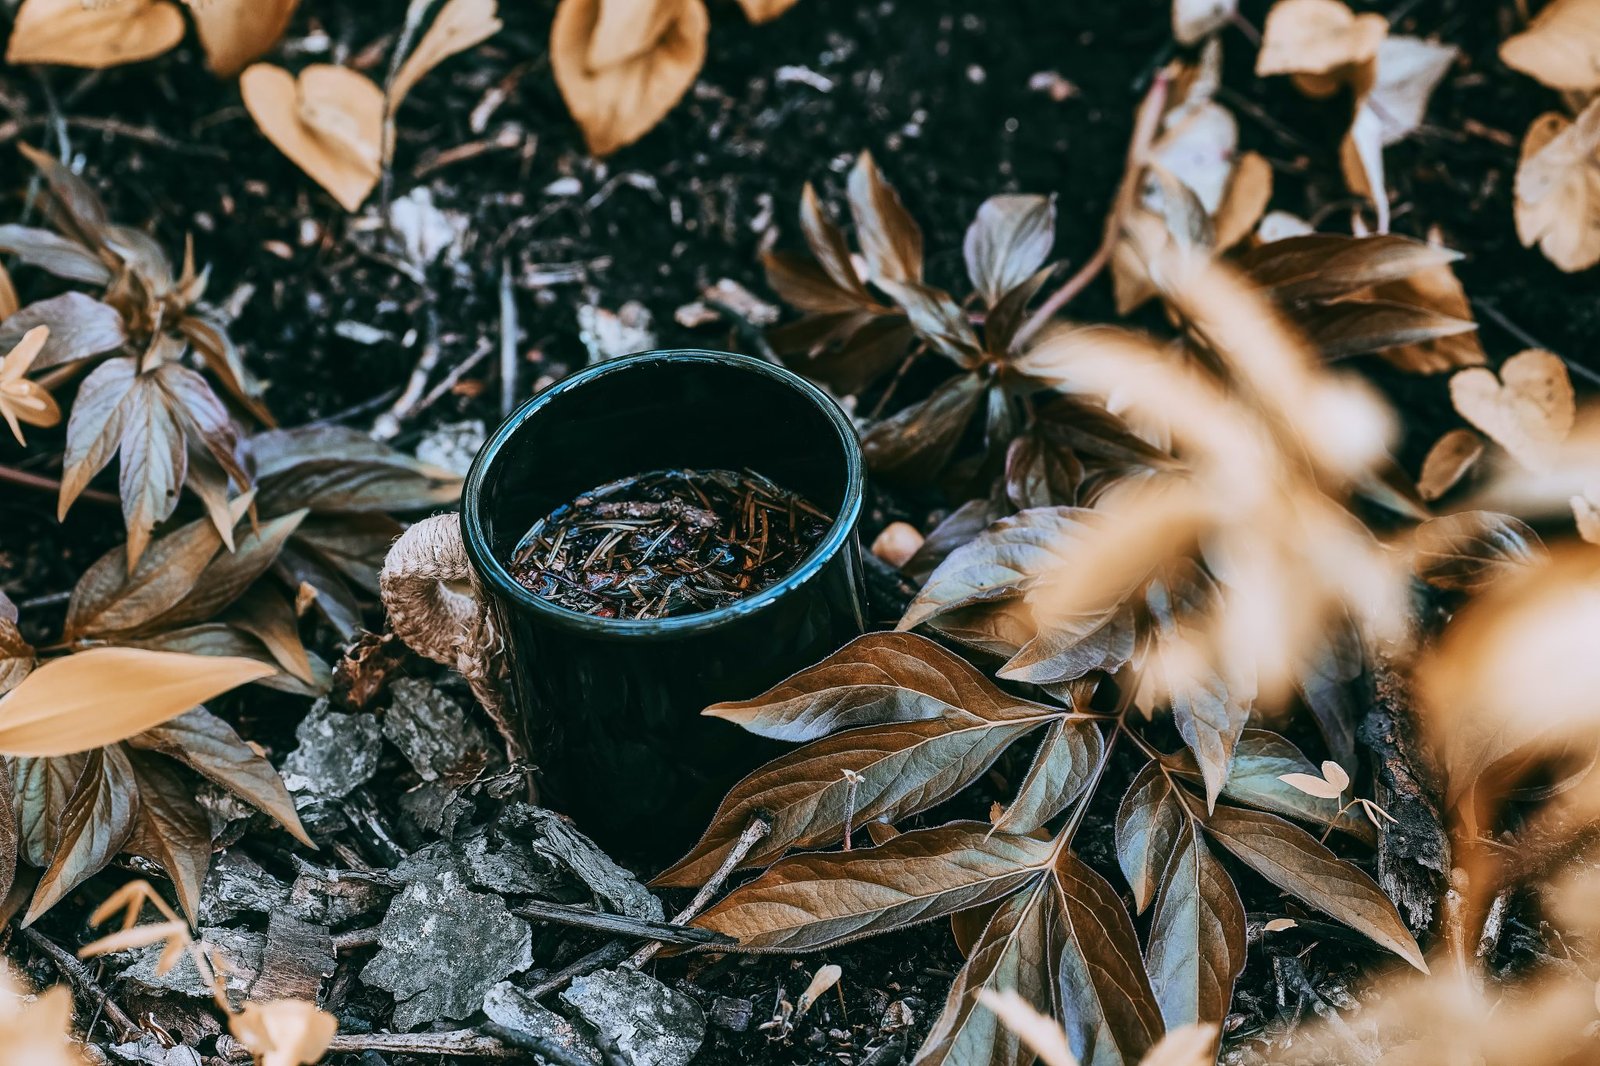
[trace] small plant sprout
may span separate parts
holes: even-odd
[[[1279,779],[1297,790],[1316,798],[1337,800],[1341,798],[1350,783],[1349,774],[1333,759],[1322,762],[1322,776],[1304,773],[1293,773],[1280,775]],[[1374,826],[1380,826],[1384,820],[1394,825],[1398,821],[1373,801],[1364,797],[1355,797],[1343,805],[1321,837],[1325,842],[1333,826],[1353,807],[1359,806]]]

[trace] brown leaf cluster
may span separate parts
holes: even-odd
[[[5,58],[11,64],[55,64],[98,69],[146,60],[172,50],[185,34],[184,7],[190,10],[210,69],[220,77],[230,77],[277,44],[300,0],[185,0],[182,6],[172,0],[25,0],[17,11]]]

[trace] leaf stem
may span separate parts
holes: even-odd
[[[1013,341],[1013,348],[1020,351],[1035,334],[1062,308],[1086,288],[1111,262],[1122,235],[1123,223],[1134,205],[1144,167],[1144,160],[1158,132],[1173,78],[1166,70],[1157,72],[1137,114],[1127,153],[1124,172],[1113,201],[1101,242],[1093,256],[1034,312],[1017,333]]]
[[[59,495],[62,484],[57,480],[28,472],[15,467],[0,464],[0,482],[7,483]],[[107,505],[119,505],[118,497],[112,494],[93,489],[85,489],[79,494],[79,498]]]

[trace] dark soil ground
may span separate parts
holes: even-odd
[[[284,425],[329,418],[365,429],[402,387],[436,323],[442,370],[497,342],[501,266],[514,277],[524,359],[513,399],[585,362],[577,308],[639,302],[651,311],[661,346],[751,348],[748,332],[724,323],[690,330],[674,323],[673,311],[725,277],[769,299],[756,258],[763,242],[798,245],[794,216],[804,180],[837,205],[854,154],[871,148],[925,230],[932,281],[961,288],[961,235],[981,200],[1002,190],[1057,193],[1060,251],[1072,263],[1091,254],[1120,171],[1133,110],[1152,71],[1173,55],[1166,0],[1063,4],[1060,0],[806,0],[769,27],[749,27],[730,0],[712,0],[711,56],[696,88],[653,134],[603,164],[590,161],[553,85],[545,48],[553,0],[504,4],[505,30],[423,82],[400,113],[393,195],[426,185],[438,205],[472,220],[461,261],[416,274],[376,251],[377,195],[365,215],[348,217],[259,135],[236,90],[205,73],[192,43],[157,61],[103,73],[0,71],[0,215],[11,221],[27,210],[30,172],[8,144],[22,139],[57,151],[60,115],[72,152],[122,222],[149,227],[175,250],[192,233],[199,261],[211,264],[211,299],[239,308],[233,332]],[[1521,132],[1555,97],[1499,64],[1494,49],[1515,23],[1513,0],[1401,0],[1354,5],[1391,14],[1402,31],[1437,36],[1464,48],[1463,60],[1436,92],[1428,126],[1387,155],[1397,231],[1439,237],[1469,255],[1459,268],[1493,359],[1539,341],[1583,370],[1599,366],[1589,343],[1600,321],[1592,276],[1563,274],[1514,239],[1510,189]],[[748,1033],[712,1027],[703,1061],[860,1062],[888,1003],[904,999],[916,1022],[872,1061],[893,1063],[919,1043],[960,960],[941,925],[882,938],[812,959],[662,963],[658,971],[709,1006],[716,995],[754,1001]],[[1334,160],[1343,114],[1249,75],[1254,50],[1239,29],[1227,29],[1228,82],[1246,146],[1265,153],[1278,171],[1274,206],[1316,219],[1349,209]],[[0,501],[0,586],[48,629],[53,599],[122,534],[113,509],[82,504],[58,527],[53,496],[8,487]],[[291,32],[287,62],[348,61],[379,77],[406,4],[307,4]],[[1306,1001],[1299,984],[1337,989],[1367,953],[1333,941],[1301,962],[1253,956],[1240,987],[1238,1031],[1279,1023]],[[402,447],[439,422],[499,418],[503,390],[490,357],[400,434]],[[781,988],[791,1000],[825,961],[844,966],[844,1005],[831,996],[782,1044],[755,1032]],[[1440,381],[1385,379],[1415,427],[1402,456],[1412,466],[1451,416]],[[288,737],[304,703],[285,699],[250,705],[251,735],[269,745]],[[37,432],[30,451],[0,440],[0,461],[55,476],[60,436]],[[925,525],[927,506],[881,493],[863,535],[902,515]],[[1083,320],[1112,318],[1109,284],[1098,284],[1071,308]],[[80,909],[64,905],[49,922],[62,941],[81,940]],[[477,132],[468,117],[497,86],[510,90]],[[1245,18],[1259,26],[1266,2],[1245,3]]]

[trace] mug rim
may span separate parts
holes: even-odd
[[[705,349],[677,348],[642,352],[593,365],[568,376],[536,394],[504,420],[486,440],[471,465],[463,489],[461,516],[463,538],[474,573],[500,597],[505,597],[554,626],[593,636],[628,639],[701,633],[758,613],[820,573],[855,534],[864,499],[864,462],[856,429],[839,404],[818,386],[786,368],[746,355]],[[482,514],[483,489],[508,443],[524,423],[567,394],[605,378],[626,373],[642,364],[720,365],[763,376],[807,398],[836,431],[845,458],[845,483],[840,506],[826,534],[796,568],[778,581],[752,595],[712,610],[655,619],[608,619],[573,611],[545,600],[515,580],[490,545]]]

